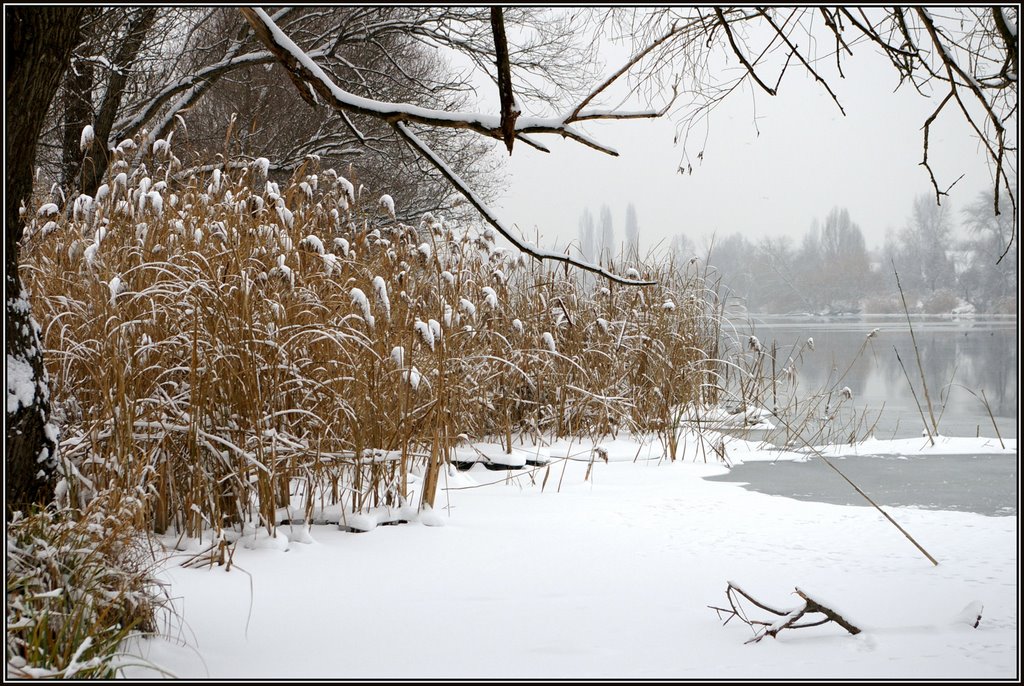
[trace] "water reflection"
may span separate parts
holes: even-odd
[[[747,323],[736,323],[727,345],[743,354],[749,368],[756,364],[765,377],[778,380],[759,389],[760,403],[787,409],[794,415],[806,410],[811,419],[822,420],[831,417],[832,440],[844,440],[851,432],[861,437],[873,425],[878,438],[919,436],[933,413],[942,435],[995,437],[996,430],[982,400],[983,391],[1002,438],[1016,438],[1018,406],[1017,381],[1018,342],[1016,318],[989,317],[963,321],[915,316],[912,327],[933,410],[930,414],[909,325],[903,316],[867,316],[853,320],[827,320],[793,317],[761,317]],[[750,347],[749,335],[754,333],[764,353],[759,361]],[[840,394],[845,386],[852,392],[852,399],[846,401]],[[795,376],[785,374],[789,366],[796,370]],[[807,340],[813,338],[813,351]]]

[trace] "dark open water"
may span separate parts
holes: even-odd
[[[828,458],[879,505],[974,512],[991,516],[1017,516],[1019,502],[1018,455],[938,455],[901,457],[860,455],[846,458]],[[750,462],[734,466],[727,475],[708,477],[708,480],[740,483],[750,490],[804,500],[844,505],[871,506],[839,476],[817,457],[805,462]]]

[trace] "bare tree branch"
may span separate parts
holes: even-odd
[[[790,49],[792,54],[795,54],[799,60],[811,75],[814,76],[815,80],[823,86],[836,104],[843,116],[847,115],[839,100],[829,85],[808,62],[797,46],[792,43],[782,28],[777,25],[764,8],[760,8],[758,11],[766,20],[779,37],[783,40]]]
[[[1019,71],[1019,44],[1017,36],[1017,27],[1010,28],[1002,7],[992,7],[991,11],[994,23],[1004,43],[1006,55],[1000,74],[1008,82],[1016,82]]]
[[[736,41],[729,26],[729,22],[724,15],[721,9],[716,7],[714,11],[718,19],[718,23],[723,29],[733,52],[745,68],[749,74],[762,89],[770,95],[776,95],[776,90],[770,87],[761,80],[753,66],[748,60],[739,46]]]
[[[573,121],[580,121],[594,117],[582,114],[582,110],[599,95],[645,58],[665,43],[682,32],[684,27],[673,26],[667,32],[636,54],[627,62],[595,88],[584,98],[580,102],[567,119]],[[637,113],[631,117],[620,115],[619,118],[637,118],[650,117],[650,113]],[[656,116],[662,116],[670,107],[674,100],[674,96]],[[684,28],[692,28],[691,24]]]
[[[427,145],[408,128],[407,124],[414,123],[440,128],[468,129],[483,136],[499,140],[504,138],[501,118],[483,114],[446,112],[403,103],[388,103],[357,96],[342,89],[304,52],[281,31],[265,12],[257,8],[239,8],[252,27],[255,33],[286,69],[324,98],[325,102],[338,111],[347,111],[388,122],[413,149],[431,163],[481,214],[488,222],[519,249],[537,259],[560,261],[606,277],[615,282],[630,285],[649,285],[654,282],[622,278],[599,266],[559,253],[543,250],[516,237],[496,216],[476,193]],[[512,129],[518,134],[549,133],[563,136],[612,155],[618,154],[570,126],[580,114],[581,107],[577,106],[570,114],[560,118],[517,117]],[[605,113],[590,112],[587,119],[614,119],[620,117],[613,110]],[[630,118],[641,116],[654,117],[656,112],[621,115]]]
[[[1016,213],[1016,202],[1013,196],[1011,182],[1003,167],[1005,148],[1005,127],[981,89],[980,85],[974,77],[966,73],[950,52],[929,12],[923,8],[917,8],[917,13],[937,50],[947,73],[947,79],[950,85],[950,93],[957,102],[965,118],[988,151],[990,157],[995,163],[995,186],[993,198],[993,210],[995,215],[1000,215],[1000,190],[1005,184],[1011,204]],[[995,149],[975,121],[959,94],[957,76],[975,96],[987,115],[989,124],[995,129],[996,134]],[[997,260],[997,265],[1007,255],[1016,235],[1016,222],[1013,232],[1003,252]]]
[[[925,167],[929,174],[930,180],[936,195],[936,202],[941,205],[941,196],[947,195],[947,191],[940,191],[935,175],[928,160],[929,148],[930,128],[945,106],[953,96],[952,90],[944,98],[925,122],[923,129],[923,159],[920,164]]]
[[[513,146],[516,137],[515,132],[515,123],[520,113],[513,94],[508,49],[501,7],[491,7],[491,22],[494,39],[501,117],[500,127],[505,145],[510,155],[512,154]]]
[[[982,143],[993,172],[993,209],[997,213],[1011,207],[1015,227],[1000,259],[1004,258],[1016,237],[1017,199],[1012,195],[1016,184],[1018,51],[1017,28],[1019,9],[1013,6],[953,8],[947,16],[922,7],[891,6],[862,8],[756,8],[756,12],[733,8],[713,8],[714,15],[704,16],[699,9],[664,9],[647,14],[651,28],[640,33],[634,45],[647,45],[655,28],[681,19],[705,22],[706,41],[699,45],[684,36],[669,43],[642,78],[654,79],[681,64],[690,70],[691,108],[680,117],[684,148],[695,125],[706,122],[711,111],[749,77],[769,95],[778,95],[780,82],[792,58],[826,90],[845,115],[845,110],[813,50],[822,33],[813,27],[814,16],[824,17],[825,35],[835,43],[833,55],[839,77],[844,79],[842,57],[852,55],[856,45],[870,41],[884,55],[899,78],[899,86],[908,81],[922,97],[932,98],[937,83],[941,102],[925,123],[924,163],[938,201],[956,184],[956,180],[943,191],[931,165],[936,150],[927,148],[929,128],[939,112],[949,112],[942,89],[947,89],[961,116]],[[707,54],[717,44],[740,61],[745,73],[737,79],[724,78],[708,65]],[[764,76],[774,41],[779,39],[787,54],[778,57],[778,81],[773,88]],[[748,23],[764,23],[769,40],[752,31],[745,33],[739,28]],[[797,30],[806,32],[807,45],[794,37]],[[680,165],[681,174],[693,166]]]
[[[566,254],[544,250],[515,236],[487,206],[457,174],[402,122],[395,122],[394,126],[401,136],[426,159],[463,195],[484,218],[493,227],[519,250],[539,260],[547,260],[565,263],[605,277],[614,282],[635,286],[653,285],[657,282],[650,281],[627,279],[616,275],[597,265],[574,258]]]

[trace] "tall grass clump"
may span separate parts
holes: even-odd
[[[123,640],[134,634],[155,632],[156,615],[167,599],[149,574],[154,559],[131,523],[139,504],[125,501],[113,508],[105,495],[93,500],[84,512],[51,507],[25,517],[18,513],[8,523],[6,569],[7,607],[6,659],[8,677],[35,678],[110,678],[116,675],[115,659]]]
[[[181,179],[170,146],[160,145],[141,167],[116,161],[96,197],[80,196],[63,217],[53,217],[40,198],[25,243],[23,267],[43,329],[57,412],[63,419],[61,446],[71,501],[81,506],[100,491],[145,503],[139,524],[194,536],[240,526],[263,527],[271,534],[279,521],[432,504],[439,474],[458,441],[491,439],[506,445],[563,436],[604,436],[623,430],[665,431],[682,406],[716,400],[718,328],[699,272],[670,265],[612,265],[659,281],[642,289],[594,282],[574,272],[541,264],[498,246],[494,230],[455,226],[429,214],[410,224],[397,220],[391,197],[372,195],[357,182],[310,159],[287,180],[268,180],[265,158]]]

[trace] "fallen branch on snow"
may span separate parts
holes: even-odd
[[[812,598],[799,588],[795,588],[795,592],[803,601],[802,605],[789,609],[780,609],[772,607],[756,599],[730,580],[727,584],[726,594],[730,607],[707,606],[717,612],[720,619],[725,614],[725,624],[737,617],[753,629],[756,634],[745,643],[756,643],[766,636],[776,637],[783,630],[811,627],[833,622],[844,628],[852,635],[860,634],[862,630],[831,608]],[[974,628],[979,626],[983,610],[982,602],[975,601],[968,604],[952,621],[956,624],[966,624]],[[778,617],[773,621],[766,621],[749,617],[743,608],[740,596],[756,607]],[[821,614],[824,618],[800,622],[807,614]]]
[[[720,619],[723,612],[727,615],[724,624],[736,617],[756,630],[755,635],[745,643],[756,643],[766,636],[776,637],[778,633],[785,629],[795,629],[822,625],[831,621],[837,623],[851,634],[855,635],[861,632],[860,628],[851,623],[834,610],[809,597],[806,593],[796,587],[795,592],[803,601],[802,605],[789,609],[780,609],[774,608],[754,598],[732,581],[727,583],[726,595],[731,608],[708,606],[718,612]],[[742,608],[739,595],[757,607],[780,618],[771,622],[748,617]],[[812,621],[800,622],[809,613],[823,614],[825,618]]]

